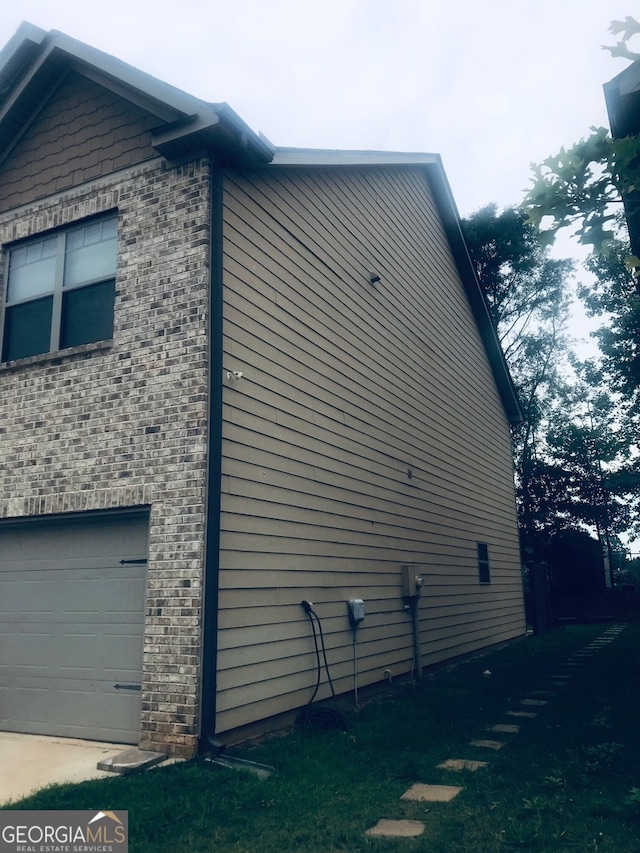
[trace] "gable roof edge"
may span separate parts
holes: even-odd
[[[48,84],[47,71],[64,67],[82,74],[141,107],[172,126],[167,134],[160,133],[157,147],[160,153],[169,158],[204,147],[220,151],[224,157],[244,165],[264,165],[272,159],[274,149],[266,138],[256,133],[225,103],[210,103],[189,94],[100,50],[55,30],[47,32],[24,21],[0,53],[0,120],[6,125],[5,148],[18,136],[24,113],[19,102],[37,101],[36,93],[43,80]]]
[[[270,166],[312,167],[335,166],[415,166],[423,168],[429,181],[454,260],[474,315],[484,347],[488,357],[505,412],[510,423],[515,424],[522,422],[523,418],[517,395],[485,298],[474,270],[461,227],[459,214],[444,169],[440,155],[431,153],[414,153],[379,151],[353,151],[345,150],[284,148],[276,147]]]

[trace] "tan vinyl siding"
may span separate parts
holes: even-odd
[[[367,616],[358,633],[359,686],[379,681],[388,667],[396,675],[410,671],[412,655],[411,621],[401,605],[400,564],[420,563],[427,582],[420,607],[423,664],[427,665],[519,635],[524,626],[509,430],[489,363],[441,226],[425,174],[418,168],[278,169],[224,177],[224,367],[245,374],[224,388],[218,703],[218,730],[223,731],[305,704],[313,691],[315,662],[310,626],[299,601],[311,600],[322,620],[333,679],[340,693],[352,689],[352,635],[346,615],[346,598],[364,598]],[[478,583],[476,541],[488,542],[492,584]],[[381,275],[378,284],[369,283],[370,269]]]
[[[0,165],[0,211],[5,211],[155,157],[157,153],[151,145],[151,129],[159,124],[159,120],[145,111],[77,73],[71,72],[52,94],[26,131],[19,143]]]

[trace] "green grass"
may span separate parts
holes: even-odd
[[[545,688],[548,675],[558,671],[570,655],[607,630],[605,625],[565,627],[540,638],[527,637],[486,654],[427,675],[422,685],[395,687],[393,694],[349,714],[349,731],[296,731],[233,751],[235,755],[275,766],[278,773],[264,782],[247,773],[221,769],[199,760],[154,770],[138,776],[102,780],[73,786],[54,786],[10,807],[28,809],[128,809],[132,853],[197,853],[206,851],[242,853],[357,853],[361,851],[427,851],[431,853],[505,853],[522,850],[552,853],[636,853],[640,850],[640,803],[630,798],[631,788],[640,788],[640,737],[638,695],[640,680],[640,625],[634,623],[580,668],[568,687],[559,690],[533,720],[504,717],[529,691]],[[381,818],[412,818],[426,823],[425,833],[417,839],[376,839],[365,836],[365,830]],[[411,803],[398,799],[413,782],[463,785],[464,791],[451,803]],[[490,768],[474,773],[457,773],[436,769],[448,757],[489,760]],[[490,736],[509,740],[507,747],[497,753],[468,746],[470,739]],[[518,735],[491,736],[485,727],[498,722],[521,722]]]

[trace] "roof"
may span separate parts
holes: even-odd
[[[25,22],[0,52],[0,163],[17,143],[43,103],[43,92],[53,91],[69,71],[76,71],[158,117],[158,125],[152,134],[152,144],[161,155],[173,161],[205,151],[212,152],[222,164],[240,168],[325,166],[336,167],[368,166],[422,167],[429,179],[448,239],[489,358],[505,410],[510,421],[520,422],[521,413],[511,378],[461,231],[459,215],[439,155],[435,154],[369,151],[352,151],[276,148],[261,134],[257,134],[225,103],[211,103],[201,100],[115,58],[55,30],[49,32]]]
[[[640,59],[630,65],[610,81],[604,84],[603,88],[608,112],[611,131],[614,138],[622,138],[628,136],[637,135],[640,130]]]
[[[611,133],[614,139],[640,135],[640,60],[637,60],[603,86]],[[640,257],[640,192],[636,191],[626,195],[623,199],[633,254]]]
[[[0,53],[0,162],[19,140],[25,126],[40,106],[43,91],[52,90],[70,70],[75,70],[158,117],[158,127],[152,137],[152,143],[159,153],[171,159],[183,157],[205,148],[215,151],[224,160],[237,165],[257,165],[269,163],[273,155],[273,146],[261,135],[256,133],[225,103],[208,103],[163,82],[105,53],[56,31],[48,32],[24,22]]]

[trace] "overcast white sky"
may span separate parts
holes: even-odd
[[[322,0],[110,0],[105,5],[76,0],[5,0],[0,5],[0,43],[5,44],[23,19],[48,30],[58,29],[208,101],[227,101],[251,127],[281,146],[374,149],[440,153],[459,209],[463,216],[494,200],[500,207],[519,203],[530,181],[530,165],[587,135],[590,126],[608,124],[601,85],[627,66],[627,60],[613,59],[600,45],[615,42],[608,30],[611,19],[640,18],[640,0]],[[585,256],[574,242],[563,239],[556,254]],[[594,325],[580,318],[575,308],[576,335],[583,338]]]
[[[586,134],[590,125],[607,124],[601,84],[626,67],[626,60],[614,60],[600,46],[614,41],[607,31],[610,20],[640,15],[639,0],[322,0],[178,0],[110,0],[105,5],[76,0],[6,0],[0,6],[0,42],[5,43],[23,19],[46,29],[57,29],[101,49],[207,101],[227,101],[254,130],[262,130],[276,145],[440,152],[462,216],[493,200],[502,206],[519,202],[529,181],[529,166]]]

